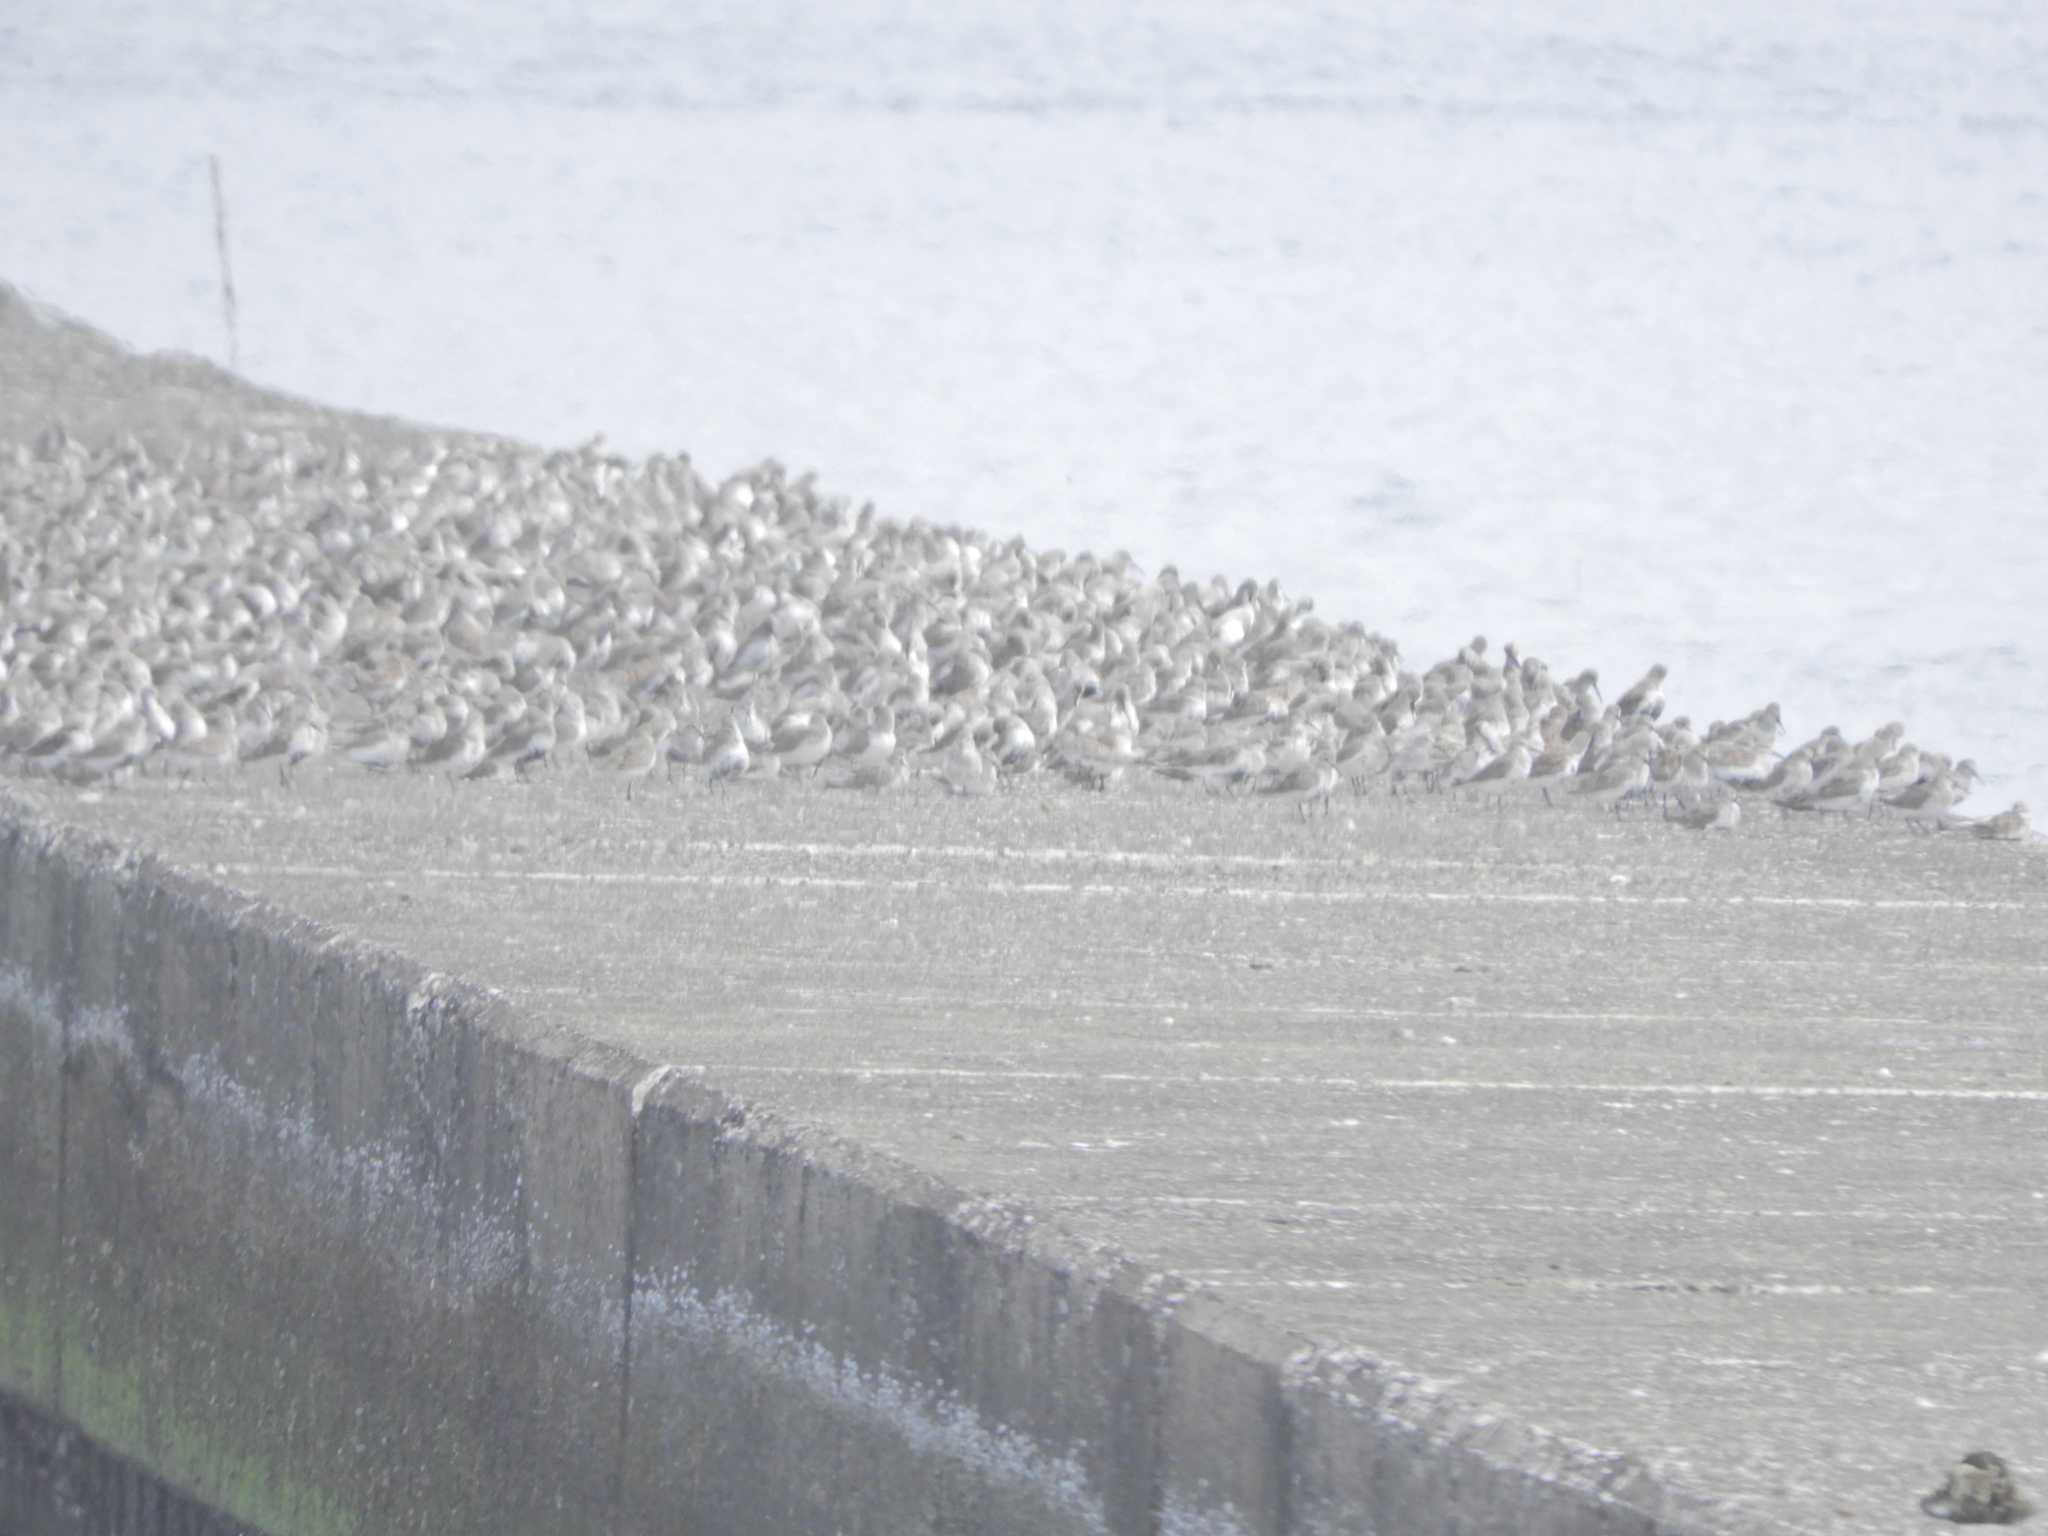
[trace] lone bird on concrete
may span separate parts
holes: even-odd
[[[2019,1495],[2014,1477],[2000,1456],[1985,1450],[1967,1453],[1948,1473],[1943,1485],[1921,1499],[1920,1506],[1926,1514],[1958,1524],[2013,1524],[2031,1511]]]
[[[1991,840],[2022,841],[2030,834],[2030,823],[2028,807],[2024,802],[2017,802],[2007,811],[1978,821],[1971,826],[1972,835]]]

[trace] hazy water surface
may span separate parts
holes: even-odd
[[[205,155],[224,160],[247,373],[323,399],[560,442],[602,431],[629,450],[686,447],[714,474],[770,453],[886,510],[1282,581],[1434,658],[1477,630],[1624,684],[1652,659],[1672,664],[1674,705],[1702,720],[1780,698],[1794,734],[1903,718],[1922,742],[1975,754],[1995,778],[1984,799],[2048,798],[2048,8],[2029,3],[1667,6],[1390,4],[1154,7],[1140,23],[1085,3],[691,5],[233,4],[19,0],[0,23],[0,274],[140,345],[223,353]]]

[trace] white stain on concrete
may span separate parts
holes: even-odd
[[[963,1464],[988,1483],[1017,1489],[1066,1513],[1083,1530],[1108,1534],[1110,1527],[1102,1500],[1091,1490],[1084,1468],[1073,1457],[1056,1454],[1014,1429],[985,1423],[972,1407],[949,1394],[939,1394],[883,1368],[866,1368],[756,1312],[742,1295],[726,1287],[705,1299],[680,1271],[634,1290],[634,1326],[667,1330],[693,1348],[737,1356],[747,1370],[782,1381],[839,1412],[870,1423],[919,1455]],[[1215,1536],[1234,1536],[1237,1527],[1224,1527]]]
[[[135,1060],[136,1046],[122,1009],[89,1005],[65,1010],[54,993],[35,984],[26,969],[13,965],[0,966],[0,1006],[18,1016],[47,1043],[76,1050],[85,1047],[100,1047],[122,1061]]]
[[[1911,1100],[2035,1103],[2048,1102],[2048,1090],[1947,1088],[1817,1084],[1656,1083],[1374,1078],[1280,1074],[1080,1072],[1033,1069],[944,1068],[909,1064],[865,1064],[857,1067],[710,1063],[692,1069],[711,1076],[748,1074],[848,1078],[856,1080],[915,1078],[980,1081],[1120,1083],[1145,1086],[1239,1086],[1330,1089],[1400,1093],[1463,1094],[1606,1094],[1660,1098]]]
[[[1332,890],[1243,885],[985,880],[946,882],[947,890],[1004,897],[1049,896],[1124,900],[1143,897],[1341,906],[1385,904],[1480,906],[1651,907],[1757,907],[1884,911],[2022,912],[2043,910],[2048,904],[2005,900],[1739,895],[1705,897],[1685,894],[1644,896],[1576,891],[1435,891],[1379,887]],[[515,869],[487,870],[439,867],[398,870],[339,865],[245,863],[219,866],[227,876],[338,879],[362,881],[430,880],[457,883],[528,883],[627,888],[786,888],[869,891],[925,891],[935,886],[930,878],[876,878],[848,875]],[[1101,858],[1085,851],[1038,849],[1033,854],[1064,853],[1076,860]],[[1285,864],[1280,860],[1252,860],[1261,867]],[[857,850],[835,847],[842,856]]]

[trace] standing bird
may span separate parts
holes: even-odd
[[[1338,771],[1325,755],[1320,755],[1276,774],[1271,773],[1259,784],[1257,792],[1263,795],[1294,800],[1299,816],[1307,820],[1315,803],[1319,802],[1325,816],[1329,813],[1331,796],[1339,780]]]
[[[329,728],[323,715],[313,714],[299,721],[288,735],[280,768],[281,781],[287,781],[301,764],[326,752],[329,739]]]
[[[610,757],[613,771],[626,782],[625,796],[628,803],[632,801],[634,785],[645,780],[651,772],[662,752],[662,743],[655,731],[644,726],[633,731]]]
[[[516,772],[547,760],[555,750],[558,738],[555,709],[547,704],[520,712],[507,726],[495,744],[490,747],[487,755],[495,761],[503,761]]]
[[[146,755],[156,744],[156,739],[146,721],[138,714],[127,718],[99,735],[88,749],[71,759],[67,767],[74,774],[89,778],[110,778]]]
[[[987,793],[995,785],[994,775],[985,765],[971,733],[962,730],[936,770],[937,776],[949,792],[959,796],[972,797]]]
[[[1664,707],[1663,682],[1668,674],[1664,663],[1652,665],[1645,675],[1621,696],[1616,705],[1617,712],[1623,720],[1646,716],[1653,721],[1660,716]]]
[[[1534,760],[1534,754],[1527,740],[1518,738],[1510,743],[1506,751],[1465,779],[1460,783],[1482,790],[1491,790],[1498,798],[1510,788],[1527,782]]]
[[[1570,785],[1569,794],[1590,804],[1612,805],[1618,813],[1622,802],[1648,788],[1650,773],[1647,755],[1639,751],[1631,751],[1592,775],[1582,775]]]
[[[1953,807],[1962,799],[1965,792],[1957,783],[1952,770],[1942,769],[1930,779],[1913,785],[1891,796],[1886,803],[1906,820],[1910,828],[1940,827],[1945,824]]]
[[[448,773],[451,781],[466,774],[484,759],[488,746],[485,722],[481,714],[471,713],[459,728],[452,730],[423,750],[413,753],[408,765],[417,770]]]
[[[706,782],[715,786],[745,774],[752,759],[737,716],[729,716],[717,742],[705,757]]]
[[[896,752],[897,736],[895,713],[892,706],[880,705],[873,709],[866,724],[843,733],[834,744],[836,754],[847,759],[855,767],[875,767],[887,764]]]
[[[769,743],[769,750],[778,757],[783,768],[816,770],[829,754],[833,743],[833,734],[829,718],[821,711],[814,713],[805,711],[789,714],[778,722]]]

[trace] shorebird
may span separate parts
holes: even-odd
[[[1919,782],[1922,764],[1919,749],[1911,743],[1906,743],[1879,762],[1880,776],[1877,792],[1880,798],[1888,798]]]
[[[1817,779],[1804,793],[1779,802],[1792,810],[1845,814],[1871,809],[1880,776],[1876,763],[1866,760],[1835,774],[1825,784]]]
[[[1207,791],[1227,793],[1255,778],[1264,769],[1266,756],[1264,746],[1255,739],[1226,739],[1211,745],[1184,749],[1168,753],[1156,765],[1158,771],[1168,778],[1200,782]]]
[[[551,761],[557,761],[566,754],[573,762],[575,751],[587,741],[589,733],[588,708],[582,695],[573,689],[565,689],[557,703],[555,721],[556,741]]]
[[[342,756],[359,766],[378,772],[390,771],[406,762],[411,746],[409,734],[386,723],[372,723],[344,748]]]
[[[2029,809],[2024,802],[2016,802],[2009,810],[1983,819],[1971,825],[1970,831],[1977,837],[1994,840],[2019,841],[2026,838],[2030,831]]]
[[[1667,819],[1687,828],[1698,831],[1733,831],[1741,822],[1741,807],[1739,801],[1731,797],[1702,805],[1673,817],[1667,811]]]
[[[486,728],[481,715],[470,713],[461,723],[424,750],[413,753],[408,760],[409,766],[420,771],[446,773],[452,782],[467,773],[485,758],[487,745]]]
[[[890,788],[901,782],[906,775],[906,770],[901,762],[892,759],[880,762],[856,762],[836,764],[826,770],[825,781],[828,788],[877,791]]]
[[[1576,776],[1589,747],[1592,734],[1588,732],[1558,742],[1548,747],[1532,761],[1527,778],[1530,784],[1542,790],[1546,803],[1551,803],[1550,786]]]
[[[610,759],[612,769],[625,783],[625,799],[631,803],[634,786],[647,778],[662,752],[661,739],[654,729],[643,726],[629,733]]]
[[[1369,780],[1387,771],[1391,763],[1391,754],[1384,734],[1375,717],[1368,717],[1371,724],[1349,731],[1335,751],[1334,764],[1341,776],[1351,783],[1355,791],[1362,791]]]
[[[676,726],[676,718],[664,709],[649,709],[634,728],[623,735],[614,749],[604,757],[604,766],[619,778],[627,781],[627,803],[633,803],[633,785],[640,784],[668,752],[668,738]]]
[[[1297,812],[1304,820],[1309,816],[1313,804],[1319,802],[1325,815],[1329,812],[1331,796],[1340,778],[1334,764],[1321,756],[1263,779],[1256,788],[1261,795],[1290,799],[1295,802]]]
[[[523,701],[487,754],[492,759],[503,761],[516,772],[547,760],[555,750],[558,739],[555,708],[550,704],[534,705],[524,702],[521,694],[513,693],[510,698]]]
[[[878,766],[892,760],[897,748],[897,727],[895,710],[887,704],[874,707],[864,724],[850,729],[839,735],[835,742],[835,754],[856,768]]]
[[[700,725],[693,719],[678,724],[666,738],[665,755],[667,760],[669,777],[673,779],[675,767],[697,767],[704,762],[711,748]]]
[[[1786,758],[1772,774],[1755,787],[1783,808],[1789,806],[1807,793],[1814,781],[1814,770],[1812,758],[1802,750]]]
[[[1973,760],[1965,757],[1955,764],[1952,771],[1952,778],[1956,789],[1958,802],[1967,797],[1971,790],[1982,781],[1982,777]]]
[[[1643,791],[1648,785],[1650,772],[1647,756],[1631,751],[1590,776],[1583,775],[1575,779],[1569,787],[1569,793],[1589,804],[1611,805],[1618,812],[1623,801]]]
[[[950,794],[965,797],[975,797],[986,794],[995,787],[995,777],[987,767],[970,732],[961,731],[934,772]]]
[[[1901,815],[1910,827],[1942,827],[1965,792],[1957,783],[1952,770],[1940,769],[1932,779],[1919,782],[1889,797],[1886,804]]]
[[[1761,788],[1772,773],[1778,761],[1777,756],[1768,743],[1742,734],[1708,741],[1702,748],[1702,753],[1712,774],[1722,782],[1744,788]]]
[[[1668,674],[1666,667],[1661,663],[1651,666],[1646,674],[1616,701],[1616,710],[1623,719],[1645,717],[1655,720],[1661,715],[1664,705],[1663,683]]]
[[[1925,1514],[1960,1524],[2012,1524],[2030,1512],[2006,1463],[1994,1453],[1978,1450],[1966,1454],[1948,1472],[1941,1485],[1919,1501]]]
[[[1526,782],[1530,776],[1534,755],[1528,742],[1519,738],[1509,744],[1507,750],[1464,780],[1462,784],[1482,790],[1490,790],[1499,796],[1512,787]]]
[[[1690,808],[1700,805],[1719,787],[1701,749],[1694,747],[1679,752],[1677,770],[1661,788],[1682,806]]]
[[[706,782],[714,786],[738,778],[746,772],[751,762],[751,754],[743,736],[740,722],[736,716],[729,716],[716,743],[707,754],[704,765]]]
[[[294,724],[286,736],[283,758],[279,769],[281,782],[288,782],[301,764],[325,753],[329,742],[329,727],[324,715],[314,714],[301,719]]]
[[[1016,713],[1005,712],[993,721],[988,754],[998,772],[1006,778],[1014,778],[1029,773],[1038,766],[1040,758],[1040,740],[1029,721]]]
[[[66,766],[73,772],[89,778],[110,778],[140,760],[157,744],[149,726],[141,716],[132,716],[101,733],[85,751],[72,758]]]
[[[814,714],[806,709],[785,714],[777,723],[768,743],[768,750],[779,758],[785,768],[815,771],[830,753],[833,742],[833,731],[829,718],[821,712]]]

